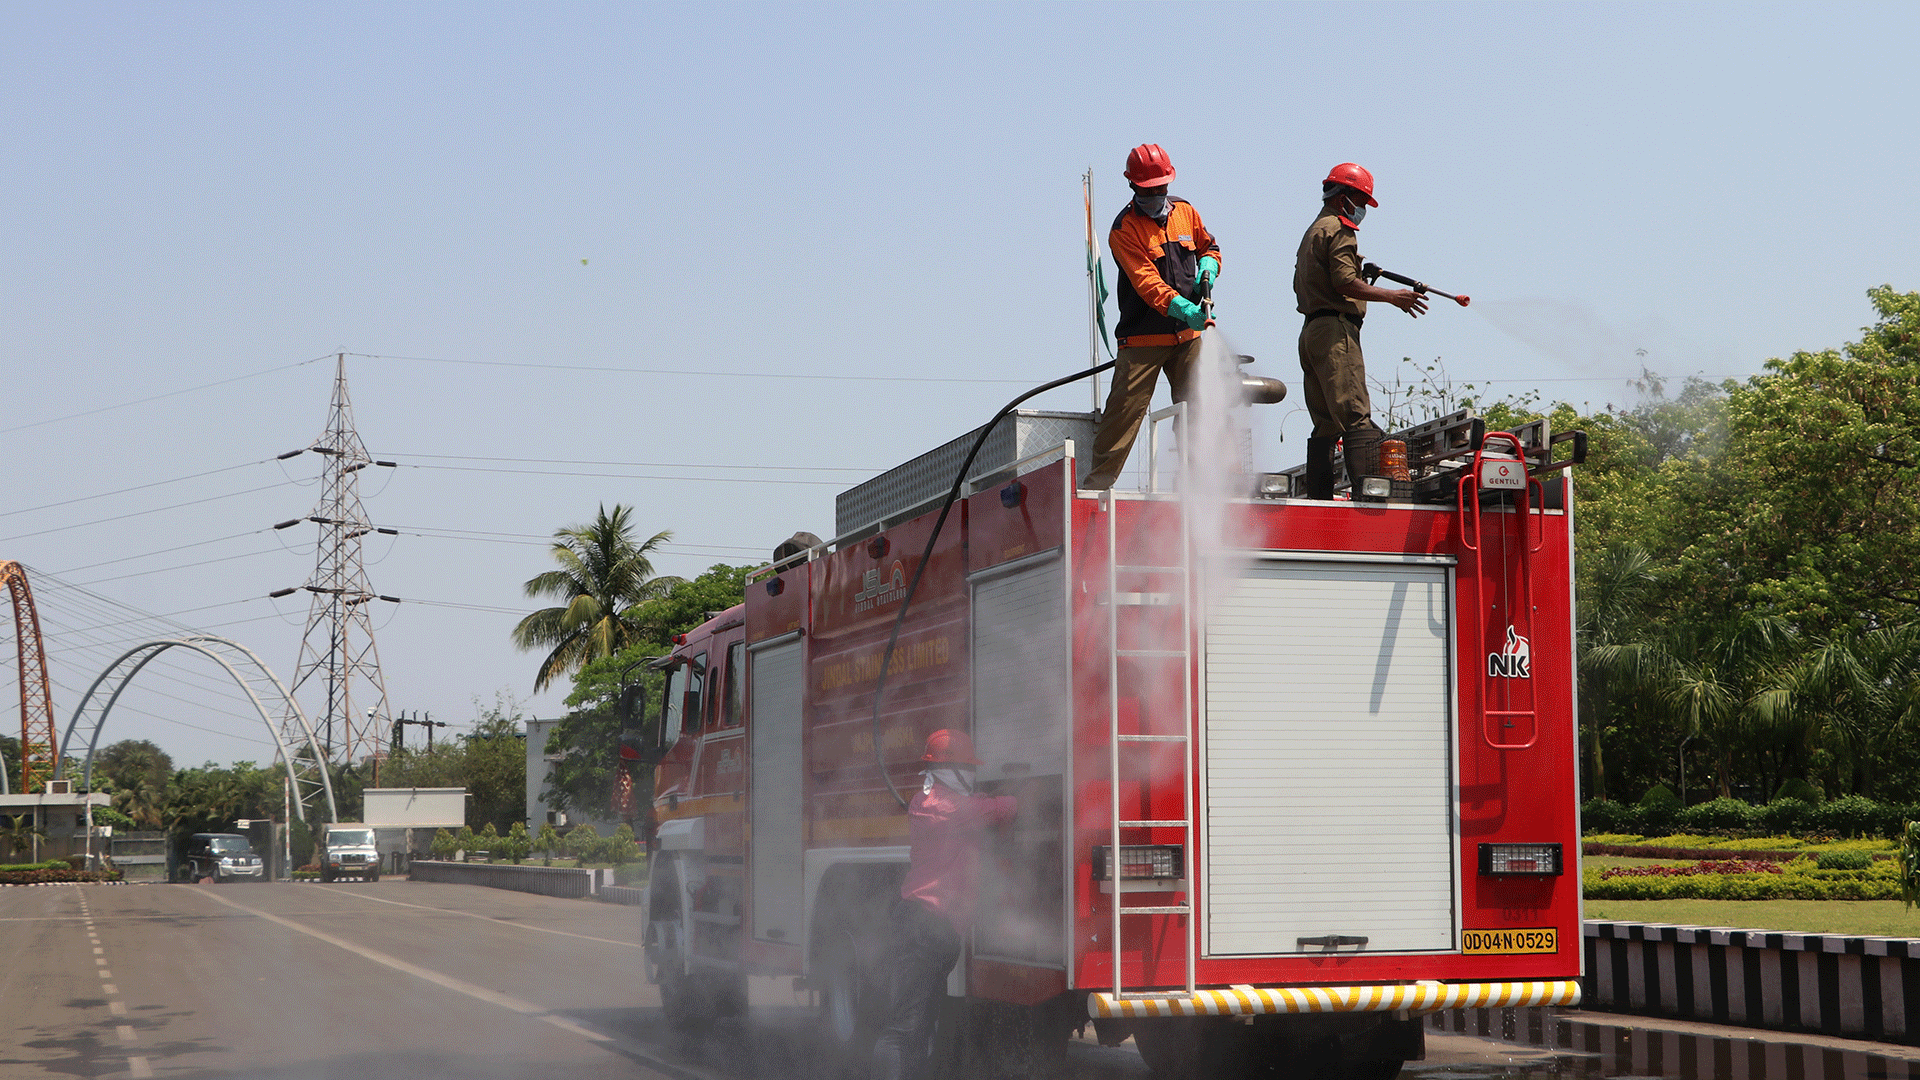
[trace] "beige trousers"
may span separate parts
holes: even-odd
[[[1199,337],[1177,345],[1122,348],[1117,354],[1110,391],[1095,438],[1089,473],[1084,485],[1089,490],[1110,488],[1123,469],[1151,401],[1159,375],[1164,370],[1174,401],[1185,401],[1189,373],[1198,357],[1201,341]]]

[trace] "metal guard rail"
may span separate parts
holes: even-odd
[[[1400,1012],[1422,1014],[1455,1009],[1545,1006],[1578,1006],[1583,992],[1579,980],[1472,983],[1424,983],[1384,985],[1308,986],[1200,990],[1190,994],[1172,993],[1166,996],[1117,998],[1106,992],[1094,992],[1088,999],[1088,1016],[1098,1019],[1361,1012]]]

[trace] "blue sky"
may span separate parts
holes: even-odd
[[[536,660],[508,644],[523,581],[550,565],[539,538],[612,502],[634,503],[643,529],[675,531],[664,574],[757,558],[797,528],[830,533],[834,492],[981,422],[1017,391],[1086,364],[1081,172],[1094,168],[1101,233],[1123,201],[1126,150],[1160,142],[1226,254],[1218,298],[1221,329],[1267,373],[1296,383],[1291,258],[1329,165],[1354,159],[1375,172],[1381,204],[1360,233],[1365,257],[1475,298],[1414,321],[1385,310],[1365,331],[1374,374],[1439,357],[1456,380],[1586,404],[1629,403],[1640,363],[1670,375],[1745,376],[1771,356],[1849,341],[1870,318],[1868,287],[1920,288],[1910,48],[1920,21],[1908,7],[1713,5],[113,5],[6,5],[0,42],[6,256],[0,263],[6,407],[0,414],[0,554],[39,570],[60,725],[120,640],[159,630],[116,603],[236,637],[290,679],[306,607],[265,593],[307,580],[312,531],[260,532],[312,508],[315,459],[267,462],[319,434],[336,351],[346,351],[362,439],[401,468],[367,482],[369,516],[409,534],[366,549],[376,589],[426,603],[379,610],[379,641],[393,707],[464,723],[501,689],[554,716],[559,697],[530,693]],[[200,663],[161,663],[106,736],[153,738],[183,763],[264,757],[263,730]],[[1298,462],[1306,420],[1290,402],[1263,417],[1260,455],[1274,468]],[[1042,404],[1086,409],[1078,386]]]

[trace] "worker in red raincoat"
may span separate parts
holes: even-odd
[[[937,1010],[949,974],[958,959],[973,922],[983,847],[989,831],[1010,824],[1018,805],[1013,797],[974,794],[977,764],[970,737],[963,731],[944,729],[931,733],[925,743],[923,787],[909,804],[911,864],[891,917],[891,979],[888,1023],[874,1045],[872,1080],[908,1080],[927,1059]]]

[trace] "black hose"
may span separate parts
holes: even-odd
[[[1110,360],[1104,363],[1031,389],[1009,402],[980,431],[961,466],[948,493],[899,608],[883,655],[875,690],[871,726],[874,758],[882,778],[897,803],[904,809],[909,805],[892,780],[885,765],[879,724],[881,706],[889,668],[905,616],[933,552],[944,523],[965,482],[968,471],[988,436],[997,424],[1022,403],[1042,393],[1113,368],[1116,361]]]

